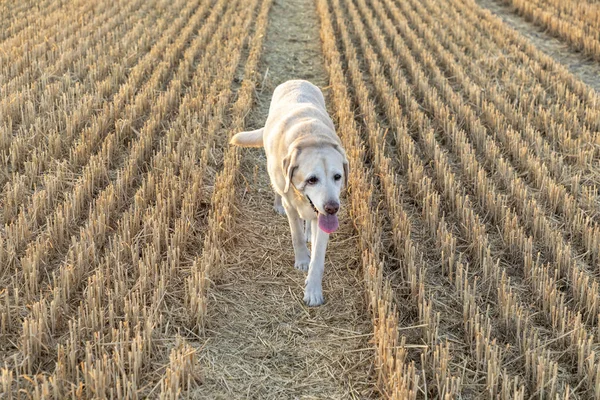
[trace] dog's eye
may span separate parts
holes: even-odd
[[[316,184],[318,182],[318,178],[314,176],[313,176],[306,180],[307,184],[312,185]]]
[[[334,180],[337,181],[339,181],[341,179],[341,175],[339,174],[335,174],[334,176]]]

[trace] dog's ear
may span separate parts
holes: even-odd
[[[344,176],[344,184],[346,188],[348,187],[349,169],[349,163],[346,154],[345,150],[339,145],[335,143],[334,147],[343,157],[344,158],[343,162]]]
[[[348,187],[349,169],[349,164],[347,160],[348,159],[346,159],[343,164],[344,174],[344,183],[347,190]]]
[[[294,146],[288,153],[282,162],[282,167],[285,178],[285,182],[284,193],[287,193],[291,184],[294,172],[298,167],[296,160],[300,152],[300,149]]]

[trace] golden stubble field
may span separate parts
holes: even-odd
[[[50,1],[0,2],[0,398],[196,398],[217,399],[250,398],[494,398],[600,399],[600,101],[596,92],[510,27],[471,0],[180,0]],[[349,187],[344,199],[341,230],[331,238],[324,281],[325,306],[310,309],[302,303],[303,274],[295,269],[287,220],[274,214],[263,150],[242,150],[226,145],[233,133],[263,125],[273,88],[294,77],[307,79],[322,87],[350,161]],[[529,3],[506,0],[520,13],[580,52],[570,56],[598,60],[593,2],[538,0]]]

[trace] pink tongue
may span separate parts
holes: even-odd
[[[320,229],[329,234],[337,230],[339,226],[337,215],[333,214],[334,215],[324,215],[319,212],[318,219],[318,224]]]

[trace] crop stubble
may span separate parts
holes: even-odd
[[[384,397],[402,399],[427,397],[587,398],[600,397],[599,318],[600,205],[598,186],[600,107],[596,93],[470,0],[316,0],[331,109],[351,164],[348,201],[364,275],[365,317],[372,320],[375,370],[369,377]],[[2,5],[1,104],[0,142],[2,226],[0,241],[0,349],[3,355],[0,388],[6,396],[62,397],[176,398],[186,390],[202,392],[202,372],[197,366],[211,305],[211,284],[222,274],[236,221],[235,195],[241,173],[239,149],[227,146],[227,138],[245,127],[261,77],[259,70],[272,0],[167,2],[158,0],[150,2],[77,3],[52,2]],[[558,2],[538,0],[565,17],[564,23],[548,27],[594,58],[598,49],[572,40],[595,25],[579,7],[566,8]],[[58,26],[53,19],[67,16]]]

